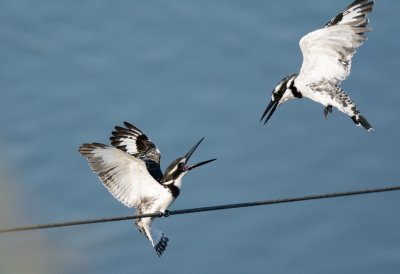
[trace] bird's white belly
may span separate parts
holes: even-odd
[[[143,199],[141,205],[139,206],[141,213],[151,213],[162,212],[164,213],[166,209],[170,206],[175,199],[171,194],[168,192],[162,194],[155,197],[154,196],[152,200]]]
[[[306,85],[304,86],[297,87],[303,96],[304,97],[319,103],[325,106],[332,105],[334,104],[333,96],[331,96],[329,92],[330,90],[330,86],[326,86],[326,87],[322,86],[318,86],[318,90],[315,90]]]

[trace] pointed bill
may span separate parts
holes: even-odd
[[[202,138],[188,151],[184,157],[186,158],[186,162],[187,161],[189,160],[191,156],[200,144],[204,139],[204,137]]]
[[[200,162],[189,166],[185,166],[184,169],[185,170],[191,170],[195,168],[211,162],[217,160],[215,157],[214,159],[212,159]]]
[[[269,104],[265,110],[260,120],[260,122],[264,119],[267,114],[268,114],[267,118],[265,119],[264,124],[266,124],[272,115],[275,111],[278,105],[279,101],[280,100],[271,100]],[[268,113],[269,111],[269,115]]]
[[[188,151],[190,152],[187,152],[185,156],[184,156],[186,160],[185,164],[186,164],[194,152],[200,144],[204,139],[204,137],[203,137]],[[185,165],[184,170],[190,170],[200,166],[211,162],[216,160],[216,158],[213,159],[204,161],[188,166],[186,166]]]

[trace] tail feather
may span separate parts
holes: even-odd
[[[153,247],[155,250],[158,256],[161,257],[167,246],[169,240],[165,235],[165,234],[156,228],[152,227],[149,227],[149,234],[151,235],[148,235]]]
[[[329,93],[325,94],[331,96],[331,100],[329,100],[328,105],[322,103],[325,107],[324,115],[328,113],[330,105],[336,107],[340,111],[348,115],[353,121],[356,125],[362,127],[368,131],[372,131],[373,129],[372,127],[366,119],[366,118],[361,115],[356,106],[344,90],[338,86],[334,86],[334,91],[330,83],[329,83],[323,87],[333,93],[331,94]]]
[[[361,126],[368,131],[372,131],[373,129],[372,127],[366,119],[366,118],[362,116],[362,115],[358,113],[358,114],[351,116],[351,118],[356,125]]]

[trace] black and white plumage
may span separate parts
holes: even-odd
[[[371,30],[368,26],[368,21],[367,16],[372,10],[374,2],[369,0],[356,0],[351,4],[341,13],[328,22],[324,28],[316,30],[302,37],[300,41],[300,46],[303,56],[303,62],[299,74],[295,74],[285,77],[273,90],[271,99],[262,116],[261,121],[265,118],[264,125],[268,121],[278,106],[290,99],[306,97],[316,102],[321,103],[324,107],[324,115],[326,119],[329,112],[332,112],[332,107],[336,107],[340,111],[348,115],[356,125],[361,126],[370,132],[373,129],[366,119],[361,115],[356,106],[345,92],[339,86],[341,82],[347,78],[350,72],[352,57],[359,46],[367,39],[364,33]]]
[[[160,170],[160,152],[156,146],[137,128],[128,122],[124,122],[125,127],[116,126],[110,138],[112,146],[109,146],[98,143],[84,144],[80,146],[79,151],[82,156],[86,157],[92,170],[96,173],[104,185],[115,198],[128,207],[133,207],[137,209],[137,214],[154,213],[158,212],[165,213],[166,209],[170,206],[180,193],[183,178],[190,170],[215,160],[215,159],[205,161],[192,165],[186,165],[190,157],[200,144],[204,138],[197,142],[191,150],[183,156],[176,159],[168,166],[164,174]],[[153,218],[144,218],[140,219],[136,219],[135,223],[141,232],[149,239],[159,257],[165,250],[169,240],[161,231],[151,225]]]

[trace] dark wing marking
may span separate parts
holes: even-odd
[[[143,160],[146,164],[148,171],[156,181],[160,181],[163,175],[160,166],[160,152],[153,142],[151,142],[148,137],[144,134],[136,127],[128,122],[124,122],[125,127],[116,126],[114,131],[112,133],[112,137],[110,137],[111,143],[113,146],[123,151],[128,153],[137,158]]]
[[[367,16],[367,14],[371,12],[374,2],[369,0],[356,0],[347,7],[339,14],[328,22],[325,26],[325,27],[329,27],[334,26],[340,24],[345,16],[351,12],[352,12],[357,9],[359,13],[356,17],[352,17],[355,19],[356,18],[360,20],[360,24],[356,25],[359,27],[366,27],[368,23]]]

